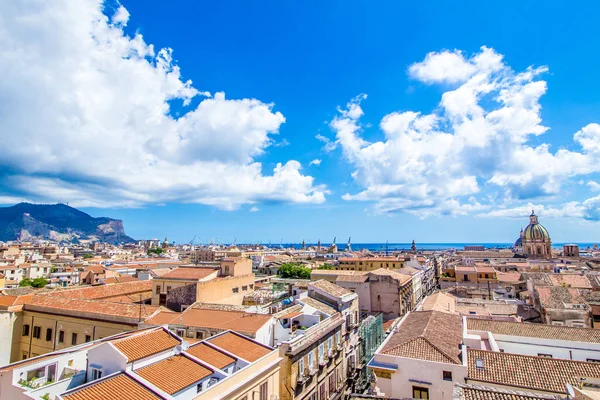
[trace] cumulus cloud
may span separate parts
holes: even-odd
[[[600,191],[600,184],[594,181],[588,181],[586,184],[590,189],[591,190],[595,192]]]
[[[323,151],[327,152],[331,152],[337,148],[337,144],[336,141],[332,141],[327,137],[320,134],[318,134],[314,137],[318,140],[324,143],[323,148],[322,146]]]
[[[573,218],[582,218],[591,221],[600,221],[600,195],[583,201],[573,201],[554,206],[541,204],[536,205],[530,202],[526,205],[510,208],[503,208],[484,213],[477,214],[479,217],[496,218],[509,218],[522,219],[528,216],[534,209],[536,214],[544,215],[544,217]]]
[[[249,211],[250,212],[257,212],[261,210],[258,207],[254,206],[250,208]]]
[[[346,159],[355,167],[352,178],[364,191],[344,194],[343,199],[373,202],[377,212],[409,212],[423,216],[445,214],[458,215],[482,212],[498,204],[509,204],[535,198],[550,198],[559,194],[563,185],[569,178],[600,171],[600,164],[595,162],[600,152],[600,125],[592,123],[584,127],[573,136],[575,150],[559,149],[553,153],[548,143],[533,144],[531,138],[544,134],[549,129],[542,124],[539,99],[548,89],[541,77],[548,69],[544,67],[530,67],[520,72],[513,71],[495,50],[482,46],[481,51],[469,57],[459,50],[429,53],[424,60],[409,66],[409,76],[428,84],[449,84],[454,85],[443,93],[438,108],[429,114],[408,110],[395,111],[383,117],[379,125],[384,138],[378,141],[368,141],[361,136],[364,127],[359,120],[363,113],[360,104],[367,96],[361,95],[351,100],[329,124],[336,135],[335,143],[340,146]]]
[[[320,159],[315,159],[311,161],[310,161],[309,165],[313,165],[318,166],[321,164],[322,160]]]
[[[326,188],[315,184],[313,177],[301,173],[301,164],[293,160],[280,163],[265,173],[262,164],[256,160],[274,140],[286,118],[273,105],[256,99],[229,99],[221,92],[214,94],[198,90],[191,81],[183,79],[179,66],[174,63],[171,49],[156,49],[138,33],[131,37],[122,31],[129,19],[129,12],[120,5],[110,17],[103,13],[103,0],[58,1],[46,2],[24,0],[24,2],[5,2],[0,5],[0,98],[3,105],[0,132],[4,148],[0,164],[9,173],[0,178],[6,191],[35,200],[68,202],[77,206],[136,206],[149,203],[194,202],[230,209],[262,201],[277,201],[297,203],[319,203],[325,201]],[[204,97],[193,106],[192,99]]]

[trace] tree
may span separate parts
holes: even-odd
[[[150,254],[160,255],[164,253],[165,252],[163,248],[158,247],[156,248],[152,248],[147,251],[147,252],[150,256]]]
[[[93,258],[93,255],[89,253],[84,253],[86,254],[83,254],[82,258],[84,259],[88,259]]]
[[[28,278],[23,278],[19,283],[19,287],[23,287],[32,286],[32,280]]]
[[[317,269],[322,270],[334,270],[334,266],[326,263],[322,265]]]
[[[287,263],[280,265],[282,266],[278,269],[278,273],[282,278],[301,279],[310,279],[311,269],[307,267],[302,266],[301,264],[295,263]]]
[[[31,286],[37,288],[41,288],[45,287],[48,283],[49,282],[45,279],[41,277],[40,277],[33,280]]]

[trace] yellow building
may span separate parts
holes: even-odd
[[[181,311],[195,302],[242,305],[244,295],[254,290],[254,281],[255,277],[252,271],[252,260],[245,258],[226,258],[220,261],[220,267],[180,267],[164,275],[153,280],[152,306],[163,305],[175,311]]]
[[[362,257],[358,258],[339,258],[339,265],[335,268],[341,270],[364,271],[371,271],[384,268],[395,270],[403,268],[404,264],[404,258],[400,259],[395,257]]]

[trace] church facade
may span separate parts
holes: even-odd
[[[530,222],[525,229],[521,229],[520,235],[519,239],[515,242],[515,250],[527,255],[538,257],[552,257],[551,244],[551,239],[548,232],[545,227],[540,224],[538,220],[538,217],[533,210],[530,216]]]

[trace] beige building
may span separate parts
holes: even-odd
[[[335,268],[341,270],[366,271],[371,271],[383,268],[394,270],[396,270],[404,267],[404,258],[390,257],[362,257],[358,258],[339,258],[339,263]]]
[[[175,311],[180,311],[197,302],[207,303],[241,305],[246,294],[254,290],[254,281],[255,277],[252,271],[252,260],[245,258],[226,258],[220,261],[220,267],[179,267],[153,280],[153,291],[151,304],[155,306],[163,305]]]

